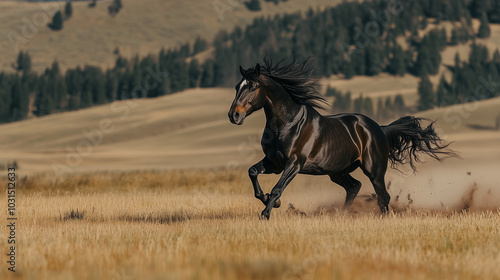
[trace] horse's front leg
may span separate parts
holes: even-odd
[[[248,173],[254,189],[254,194],[256,198],[262,201],[266,206],[269,199],[269,194],[264,194],[259,183],[258,178],[258,174],[263,174],[280,173],[281,171],[266,157],[248,169]],[[277,202],[274,207],[279,207],[281,203]]]
[[[272,190],[268,201],[265,208],[261,214],[261,218],[270,219],[270,213],[275,204],[279,199],[287,185],[288,185],[299,172],[303,165],[304,161],[300,159],[298,155],[292,155],[286,164],[280,179],[279,180]]]

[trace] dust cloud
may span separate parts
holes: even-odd
[[[443,210],[495,210],[500,208],[500,185],[498,179],[499,165],[448,166],[436,164],[416,174],[406,175],[405,176],[392,172],[388,174],[387,179],[390,183],[389,191],[393,198],[391,201],[393,207],[412,207],[418,209]]]
[[[439,163],[429,163],[420,167],[418,172],[414,173],[409,170],[400,171],[388,170],[386,177],[387,188],[391,196],[390,208],[395,212],[405,211],[409,209],[417,210],[421,209],[437,211],[475,211],[496,210],[500,209],[500,180],[497,179],[500,165],[496,164],[476,164],[469,166],[466,161],[462,164],[449,166]],[[298,180],[294,185],[289,187],[282,198],[288,214],[311,215],[343,211],[343,204],[346,192],[339,186],[333,183],[326,178],[308,176]],[[351,207],[345,210],[352,213],[365,212],[379,213],[377,198],[371,184],[361,172],[354,172],[353,176],[363,183],[362,189]]]

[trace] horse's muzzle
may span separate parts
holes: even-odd
[[[231,123],[238,125],[244,124],[243,123],[243,122],[246,116],[246,113],[244,112],[238,112],[231,110],[228,114],[229,120],[230,118]]]

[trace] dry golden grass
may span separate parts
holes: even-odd
[[[478,212],[467,212],[412,210],[396,211],[385,217],[380,217],[377,211],[344,212],[335,208],[324,211],[306,211],[304,215],[290,209],[275,209],[269,221],[260,221],[257,216],[263,206],[251,194],[249,182],[243,170],[193,171],[105,173],[70,176],[57,182],[42,176],[21,183],[18,192],[19,217],[18,234],[18,272],[13,274],[2,268],[0,275],[2,279],[380,279],[498,279],[500,272],[500,214],[498,210]],[[1,227],[1,235],[6,236],[5,227]],[[269,180],[263,177],[263,184],[269,184]]]

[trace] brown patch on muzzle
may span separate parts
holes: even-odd
[[[234,108],[234,112],[241,113],[245,112],[245,110],[244,106],[240,105],[238,105]]]

